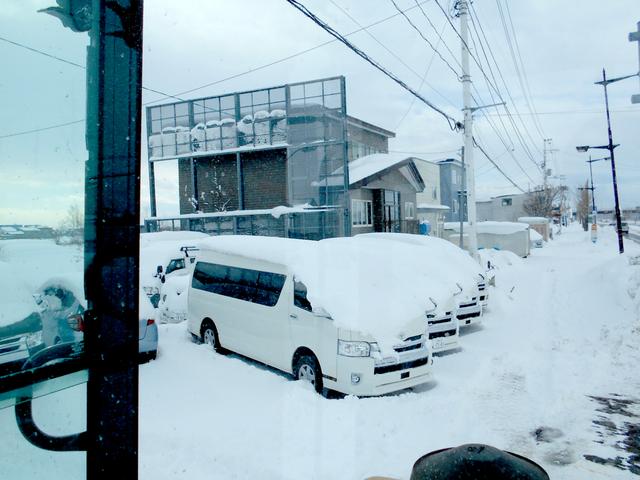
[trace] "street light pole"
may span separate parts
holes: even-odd
[[[592,167],[592,163],[593,161],[590,156],[588,161],[589,165],[590,173],[591,186],[592,202],[592,213],[594,216],[596,212],[595,201],[595,189],[593,180]]]
[[[612,136],[608,98],[608,84],[621,79],[630,77],[632,76],[615,79],[607,80],[605,68],[602,69],[603,77],[602,82],[596,82],[596,84],[601,84],[604,88],[606,112],[608,129],[608,149],[610,153],[610,157],[612,172],[612,176],[614,196],[616,221],[619,252],[620,254],[624,253],[624,249],[619,201],[614,153],[614,146]]]

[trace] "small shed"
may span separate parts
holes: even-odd
[[[548,241],[550,236],[549,221],[546,217],[519,217],[518,222],[527,224],[534,230],[539,233],[543,237],[544,241]]]
[[[490,249],[507,250],[512,252],[521,257],[527,257],[530,253],[530,246],[529,225],[524,223],[487,221],[477,223],[476,228],[478,248]],[[459,242],[459,223],[455,222],[446,222],[445,227],[446,233],[445,238],[456,244]],[[464,243],[464,248],[467,248],[467,239],[465,234]],[[462,228],[468,227],[466,221]]]

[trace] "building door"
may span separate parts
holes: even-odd
[[[401,232],[400,217],[400,193],[392,190],[382,190],[383,210],[383,220],[382,224],[383,228],[382,231],[387,232]]]

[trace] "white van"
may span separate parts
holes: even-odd
[[[319,393],[325,388],[348,394],[367,396],[386,394],[430,381],[432,360],[426,333],[425,312],[403,326],[392,351],[370,335],[354,329],[344,328],[319,306],[312,306],[306,286],[296,275],[302,262],[308,273],[310,265],[327,265],[321,261],[312,263],[321,246],[336,246],[331,240],[313,241],[266,237],[230,236],[207,239],[199,244],[200,249],[188,293],[188,329],[194,338],[210,345],[217,351],[230,350],[292,374],[295,378],[309,380]],[[324,280],[330,272],[328,266],[316,275]],[[307,251],[301,256],[290,253],[302,249]],[[358,297],[353,297],[351,308]]]

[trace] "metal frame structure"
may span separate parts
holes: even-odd
[[[149,150],[148,164],[149,168],[151,219],[157,216],[154,162],[188,159],[189,163],[191,192],[194,198],[198,199],[197,162],[199,158],[235,154],[239,210],[244,209],[243,154],[276,149],[286,150],[287,174],[287,198],[289,203],[298,205],[308,203],[318,207],[331,205],[339,209],[343,219],[331,229],[324,218],[317,222],[326,226],[322,230],[326,236],[347,236],[351,234],[349,189],[346,97],[344,77],[340,76],[276,86],[147,107],[147,134]],[[340,171],[339,185],[328,179]],[[301,234],[294,231],[293,236]]]

